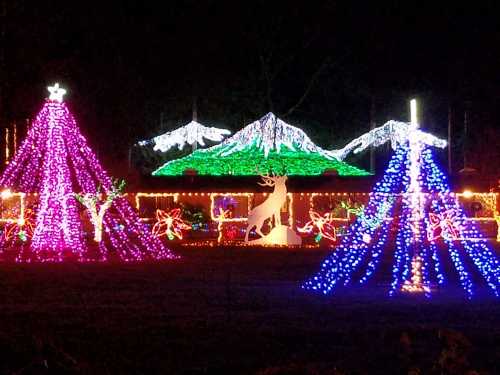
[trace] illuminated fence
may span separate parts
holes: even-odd
[[[189,203],[196,202],[207,209],[212,224],[218,224],[221,220],[216,211],[220,205],[232,213],[226,217],[222,218],[223,222],[238,224],[243,227],[247,220],[248,212],[266,198],[269,193],[237,192],[184,192],[154,193],[140,192],[135,194],[135,205],[139,212],[142,220],[150,222],[154,220],[155,209],[169,209],[181,203]],[[322,215],[330,211],[336,225],[345,227],[355,219],[354,215],[345,209],[345,205],[362,206],[369,200],[370,193],[346,192],[309,192],[305,193],[287,193],[287,203],[282,207],[282,213],[287,215],[289,225],[293,227],[302,225],[309,220],[309,212],[314,211]],[[467,220],[480,226],[483,231],[490,237],[494,237],[500,223],[500,217],[498,213],[498,193],[486,193],[465,192],[461,193],[452,193],[463,208],[467,215]]]
[[[496,232],[496,238],[500,243],[500,216],[498,204],[499,202],[499,193],[483,193],[477,192],[465,191],[462,193],[457,193],[456,198],[465,211],[467,216],[467,220],[479,226],[484,233],[489,237],[494,237]]]
[[[206,211],[209,225],[212,231],[216,232],[216,227],[221,220],[225,223],[232,223],[241,229],[245,227],[250,210],[265,200],[269,193],[251,192],[139,192],[128,194],[128,199],[134,202],[141,220],[153,224],[155,220],[156,210],[170,210],[185,204],[195,204],[202,208]],[[314,211],[321,215],[329,213],[338,227],[346,227],[355,220],[355,216],[344,208],[348,205],[362,207],[369,199],[370,193],[342,192],[309,192],[305,193],[288,193],[286,202],[281,209],[282,217],[292,228],[301,226],[310,220],[310,212]],[[499,231],[500,219],[498,207],[499,200],[498,193],[466,192],[460,193],[451,193],[466,213],[468,221],[480,227],[487,237],[495,237]],[[37,195],[5,190],[0,195],[0,226],[24,226],[28,212],[36,212]],[[228,213],[222,219],[217,212],[221,207]]]
[[[222,220],[224,222],[243,222],[247,221],[248,215],[252,207],[252,202],[254,195],[253,193],[210,193],[210,209],[211,219],[214,221],[218,221],[219,210],[223,209],[229,212],[229,215]]]
[[[466,211],[469,220],[478,221],[493,221],[495,220],[494,216],[498,213],[498,193],[480,193],[465,191],[466,192],[456,194],[458,201]]]
[[[153,219],[155,215],[155,211],[159,209],[163,210],[171,208],[178,201],[179,193],[148,193],[140,192],[135,194],[135,207],[139,213],[139,217],[144,221],[149,221]]]
[[[15,223],[19,225],[24,225],[25,201],[26,193],[12,192],[9,190],[5,190],[0,193],[0,211],[1,209],[0,223],[5,223],[10,224]]]
[[[364,204],[368,201],[369,193],[334,192],[332,193],[306,193],[309,197],[309,209],[323,213],[330,210],[333,214],[333,220],[340,222],[347,222],[352,218],[352,214],[342,206],[342,204],[349,205]],[[302,196],[305,193],[301,193]]]

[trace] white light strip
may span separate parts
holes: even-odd
[[[154,142],[154,150],[163,152],[167,151],[175,146],[180,150],[182,150],[186,144],[192,145],[196,143],[204,147],[204,138],[216,142],[222,141],[225,135],[231,134],[230,130],[204,126],[197,122],[191,121],[190,123],[173,131],[165,133],[150,140],[137,142],[141,147]]]
[[[418,127],[418,118],[417,107],[417,103],[416,99],[411,99],[410,102],[410,123]]]

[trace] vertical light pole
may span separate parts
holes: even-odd
[[[410,130],[409,135],[410,183],[408,191],[410,197],[405,197],[409,205],[411,212],[409,223],[411,230],[411,234],[410,243],[413,248],[413,252],[411,264],[411,276],[410,280],[406,280],[402,286],[402,291],[417,292],[429,292],[428,286],[422,284],[422,273],[425,266],[422,262],[420,243],[423,241],[422,235],[424,231],[422,227],[422,223],[424,207],[422,193],[421,184],[419,178],[421,167],[421,158],[423,143],[420,138],[418,130],[419,126],[418,118],[417,103],[416,99],[410,100]]]
[[[466,107],[464,113],[464,131],[463,152],[463,170],[466,171],[468,170],[467,152],[467,148],[468,126],[468,115],[469,117],[468,110],[468,103],[466,103]]]
[[[418,120],[417,107],[417,103],[416,99],[411,99],[410,102],[410,122],[418,128]]]
[[[15,155],[17,151],[17,124],[15,121],[13,124],[13,150],[12,155]]]
[[[192,121],[197,122],[197,100],[196,96],[193,96],[192,111]],[[196,137],[194,142],[192,145],[192,149],[193,153],[196,149],[197,151],[197,144],[198,134],[196,134]],[[198,127],[196,127],[197,131],[198,133]]]
[[[373,95],[371,96],[370,117],[370,131],[371,131],[376,128],[375,115],[375,96]],[[375,157],[374,148],[372,145],[370,148],[370,172],[375,175]]]
[[[9,163],[10,153],[10,147],[9,149],[10,139],[9,128],[7,125],[5,128],[5,163],[6,165]]]
[[[420,223],[422,214],[421,188],[419,179],[420,169],[420,160],[422,148],[422,144],[419,139],[417,131],[419,127],[417,108],[417,102],[415,98],[410,101],[410,123],[409,144],[410,152],[409,150],[410,164],[409,170],[410,178],[410,183],[408,191],[409,195],[409,203],[411,210],[411,217],[410,219],[412,231],[412,242],[419,242],[421,238],[421,227]]]
[[[451,104],[450,102],[448,109],[448,174],[451,175],[452,173],[452,163],[451,144],[451,139],[452,119],[452,109]]]
[[[459,173],[467,174],[471,174],[477,172],[475,169],[469,166],[469,153],[468,151],[469,147],[468,136],[470,123],[471,103],[469,100],[466,100],[464,104],[465,108],[464,109],[464,119],[463,142],[463,169]]]

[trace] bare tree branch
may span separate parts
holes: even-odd
[[[296,49],[295,53],[288,55],[287,58],[282,59],[281,63],[277,64],[276,68],[272,74],[271,75],[273,80],[286,66],[288,66],[295,60],[304,53],[304,51],[308,49],[311,44],[318,38],[319,34],[316,33],[306,40],[300,47],[301,48]]]
[[[269,109],[270,112],[274,112],[274,104],[272,100],[272,79],[270,70],[269,65],[269,61],[266,61],[262,55],[261,54],[260,59],[264,76],[266,80],[266,96]]]
[[[309,94],[314,85],[324,70],[329,64],[330,63],[330,59],[328,56],[314,73],[309,81],[303,94],[293,106],[289,108],[289,110],[282,115],[283,118],[288,116],[294,112],[298,107],[300,107],[305,100]]]

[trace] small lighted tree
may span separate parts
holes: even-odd
[[[229,216],[229,210],[225,210],[221,207],[219,207],[219,214],[216,216],[214,216],[214,220],[218,223],[217,227],[218,233],[217,243],[219,244],[222,242],[223,236],[223,224],[225,221]]]
[[[75,198],[83,205],[86,207],[90,215],[91,221],[94,227],[94,241],[98,243],[102,242],[102,229],[104,216],[107,210],[111,207],[112,203],[117,197],[121,196],[125,185],[125,181],[114,180],[111,190],[106,193],[106,197],[104,200],[100,185],[96,193],[75,194]]]
[[[497,242],[500,242],[500,212],[496,211],[494,215],[495,220],[497,225],[497,236],[496,238]]]

